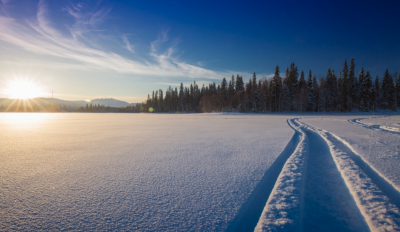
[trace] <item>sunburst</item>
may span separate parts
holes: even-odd
[[[14,79],[16,80],[9,81],[7,85],[7,87],[4,92],[8,97],[8,98],[15,99],[29,99],[39,97],[41,93],[41,89],[39,85],[31,80]]]

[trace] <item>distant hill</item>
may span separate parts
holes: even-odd
[[[115,107],[123,107],[130,106],[131,104],[127,102],[110,98],[106,98],[108,99],[97,99],[91,100],[91,103],[97,105],[99,104],[100,105]]]
[[[138,103],[130,103],[123,101],[110,98],[108,99],[95,99],[90,101],[92,102],[82,101],[70,101],[54,98],[35,98],[30,101],[34,101],[40,104],[51,104],[64,105],[72,107],[77,107],[86,106],[86,104],[101,105],[113,107],[119,107],[134,106]],[[14,100],[15,99],[1,98],[0,99],[0,105],[2,104],[7,105],[11,104]]]

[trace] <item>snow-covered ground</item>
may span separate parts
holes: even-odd
[[[400,134],[400,116],[396,115],[392,115],[394,116],[385,116],[387,117],[380,116],[376,116],[360,118],[352,119],[351,118],[351,122],[360,124],[362,126],[378,129],[383,130],[389,132],[393,132],[399,134]]]
[[[318,117],[305,117],[300,120],[310,125],[329,131],[340,137],[350,144],[357,154],[361,156],[365,161],[394,184],[400,190],[400,134],[392,133],[392,131],[382,130],[379,126],[391,125],[400,123],[400,116],[391,116],[386,119],[386,117],[378,116],[320,116]]]
[[[400,231],[400,134],[397,130],[400,120],[400,116],[352,115],[289,115],[215,114],[190,114],[184,115],[158,114],[0,114],[0,219],[0,230],[124,230],[155,231],[258,231]]]
[[[218,231],[246,227],[247,219],[257,222],[268,196],[260,182],[273,186],[264,175],[292,139],[294,132],[288,125],[285,116],[204,114],[172,115],[126,114],[15,114],[7,113],[0,116],[0,231],[73,230],[186,231]],[[261,210],[253,214],[255,206]]]

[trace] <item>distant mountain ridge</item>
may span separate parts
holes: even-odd
[[[38,103],[47,104],[51,104],[64,105],[72,107],[77,107],[86,106],[86,104],[101,105],[113,107],[119,107],[134,106],[138,103],[128,103],[128,102],[115,99],[111,98],[101,99],[94,99],[90,101],[71,101],[54,98],[35,98],[30,100]],[[0,104],[8,105],[12,103],[16,99],[0,98]]]

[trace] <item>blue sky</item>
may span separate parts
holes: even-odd
[[[33,80],[43,87],[43,96],[50,96],[51,90],[59,98],[72,100],[111,97],[132,102],[139,102],[145,99],[150,91],[160,88],[165,89],[170,85],[189,84],[195,80],[199,83],[220,82],[222,78],[239,73],[247,80],[254,71],[260,77],[269,77],[277,64],[281,67],[281,73],[293,61],[306,73],[310,69],[318,76],[325,75],[328,68],[334,68],[337,74],[342,68],[343,59],[355,57],[357,73],[362,66],[373,74],[382,76],[386,68],[391,72],[399,71],[400,57],[400,39],[399,1],[333,1],[329,4],[325,1],[146,1],[120,1],[22,0],[1,0],[0,7],[0,97],[6,97],[2,89],[10,79],[20,78]]]

